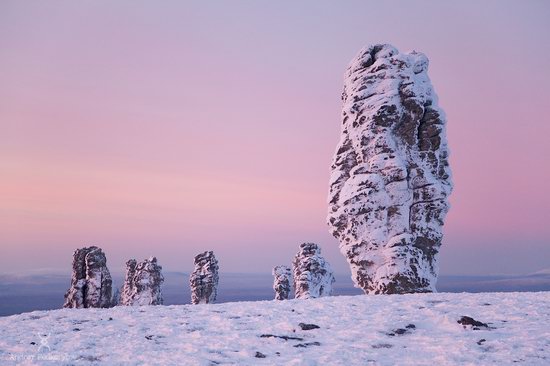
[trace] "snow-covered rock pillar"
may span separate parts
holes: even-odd
[[[452,186],[445,129],[446,120],[428,76],[428,59],[424,54],[416,52],[402,53],[390,45],[377,44],[363,49],[351,63],[346,73],[344,86],[341,136],[331,167],[328,222],[331,232],[340,241],[340,248],[351,267],[353,282],[367,293],[402,293],[434,291],[438,272],[437,260],[442,238],[442,226],[449,207],[448,199]]]
[[[272,274],[274,275],[274,281],[273,288],[275,292],[275,300],[284,300],[288,299],[291,291],[291,270],[288,266],[280,265],[282,266],[277,266],[273,268]]]
[[[163,300],[161,288],[164,278],[162,275],[162,268],[158,263],[156,257],[151,257],[139,263],[133,259],[126,262],[126,270],[125,281],[122,290],[120,301],[121,305],[135,306],[150,305],[159,305],[163,304]]]
[[[120,293],[120,297],[119,304],[122,305],[133,305],[131,300],[134,292],[134,280],[135,270],[137,265],[137,261],[135,259],[131,259],[126,262],[126,270],[124,282]]]
[[[113,306],[112,299],[112,279],[106,263],[106,257],[102,250],[96,246],[92,246],[75,250],[73,254],[71,285],[65,295],[64,308],[105,308]]]
[[[206,251],[194,257],[194,270],[190,276],[191,298],[192,304],[201,304],[212,303],[216,300],[219,277],[218,272],[219,269],[218,262],[212,251]]]
[[[332,295],[332,286],[335,281],[333,273],[329,264],[321,255],[321,250],[317,244],[313,243],[304,243],[300,245],[300,250],[295,256],[293,262],[293,271],[295,295],[295,299],[302,299],[315,298]]]

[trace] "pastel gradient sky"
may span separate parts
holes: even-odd
[[[329,166],[339,135],[343,72],[360,48],[370,43],[389,42],[403,51],[417,49],[430,57],[430,76],[448,117],[448,133],[455,186],[440,259],[441,274],[530,273],[550,266],[550,21],[549,1],[372,2],[358,1],[229,1],[225,2],[141,1],[17,1],[0,2],[0,272],[22,272],[43,267],[69,271],[73,249],[94,243],[106,251],[111,272],[122,271],[126,259],[155,255],[166,270],[189,271],[196,252],[214,249],[223,272],[269,272],[273,265],[288,263],[302,241],[318,242],[337,273],[350,272],[325,224]]]

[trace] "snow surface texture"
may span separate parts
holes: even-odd
[[[332,295],[332,286],[335,281],[333,273],[329,264],[321,255],[321,250],[317,244],[313,243],[304,243],[300,245],[300,250],[293,259],[293,269],[295,296],[296,299],[302,299],[315,298]]]
[[[291,290],[291,270],[288,266],[280,265],[282,266],[277,266],[273,268],[272,274],[274,275],[274,281],[273,288],[275,292],[275,300],[285,300],[289,299],[290,294]]]
[[[112,281],[111,276],[106,264],[106,257],[102,250],[96,246],[92,246],[75,250],[73,254],[72,273],[71,285],[65,295],[65,301],[63,307],[68,308],[102,308],[109,307],[114,305],[114,299],[112,293]]]
[[[194,257],[194,270],[190,276],[191,298],[191,304],[205,304],[212,303],[216,300],[219,277],[218,273],[219,269],[218,262],[212,251],[206,251]]]
[[[437,98],[427,74],[428,60],[424,54],[416,52],[402,53],[392,46],[379,44],[364,48],[352,62],[346,73],[343,95],[343,120],[341,136],[331,167],[328,222],[331,232],[340,242],[340,248],[350,265],[355,284],[369,294],[390,293],[435,292],[438,271],[437,260],[442,238],[442,226],[449,207],[448,200],[452,187],[449,165],[444,113],[438,106]]]
[[[301,300],[225,303],[199,306],[186,305],[137,307],[117,307],[109,309],[65,309],[34,312],[0,318],[0,365],[11,365],[33,359],[33,364],[80,365],[100,364],[105,365],[307,365],[507,365],[511,364],[549,365],[550,359],[550,292],[535,293],[423,294],[335,297]],[[464,326],[456,322],[466,315],[489,326]]]
[[[163,302],[161,287],[164,280],[162,273],[162,267],[158,265],[156,257],[151,257],[138,264],[134,258],[126,262],[126,272],[124,284],[122,290],[120,302],[121,305],[139,306],[144,305],[161,305]]]

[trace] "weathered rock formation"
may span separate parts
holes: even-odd
[[[106,257],[102,250],[95,246],[75,250],[73,254],[72,273],[71,285],[65,295],[64,308],[105,308],[113,306],[112,300],[112,279],[106,264]]]
[[[120,293],[119,305],[131,305],[131,298],[134,291],[134,280],[135,270],[137,265],[137,261],[135,259],[131,259],[126,262],[126,269],[124,282]]]
[[[424,54],[416,52],[401,53],[392,46],[378,44],[363,49],[351,63],[346,74],[344,87],[341,137],[331,167],[328,222],[332,233],[340,242],[340,248],[350,264],[354,283],[368,293],[401,293],[434,291],[438,272],[437,261],[442,238],[442,228],[449,205],[447,200],[452,188],[449,165],[444,112],[439,108],[437,98],[427,74],[428,60]]]
[[[163,302],[161,287],[164,280],[162,273],[162,268],[157,262],[156,257],[151,257],[139,263],[134,259],[131,259],[126,262],[126,273],[121,295],[120,300],[120,305],[136,306],[149,305],[161,305]]]
[[[334,275],[328,262],[320,255],[321,251],[318,245],[313,243],[304,243],[300,245],[300,250],[293,259],[293,269],[295,296],[296,299],[302,299],[315,298],[332,295],[332,286],[335,281]]]
[[[212,303],[216,300],[218,283],[219,279],[218,270],[219,270],[218,263],[212,251],[206,251],[194,257],[194,270],[190,277],[191,295],[192,299],[191,300],[192,304],[201,304]]]
[[[282,266],[277,266],[273,268],[272,274],[274,275],[274,281],[273,288],[275,292],[275,300],[284,300],[288,299],[291,291],[291,270],[289,267],[281,265]]]

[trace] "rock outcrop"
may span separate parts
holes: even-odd
[[[151,257],[139,263],[134,259],[131,259],[126,262],[126,274],[120,298],[120,305],[134,306],[151,305],[159,305],[163,304],[163,300],[161,288],[164,278],[162,275],[162,268],[157,262],[156,257]]]
[[[291,290],[291,270],[289,267],[282,265],[273,268],[272,274],[274,275],[274,281],[273,288],[275,292],[275,300],[284,300],[289,299],[290,294]]]
[[[368,293],[402,293],[434,291],[438,272],[437,261],[442,238],[442,226],[449,207],[448,197],[452,189],[445,129],[446,120],[427,74],[428,60],[424,54],[416,52],[402,53],[390,45],[377,44],[363,49],[351,63],[345,76],[341,137],[331,167],[328,222],[331,232],[340,241],[340,248],[350,264],[354,283]]]
[[[315,298],[332,295],[332,286],[335,281],[334,275],[328,262],[320,255],[321,251],[318,245],[314,243],[304,243],[300,245],[300,250],[293,259],[293,275],[295,294],[295,299],[302,299]]]
[[[206,251],[194,257],[194,270],[190,276],[191,298],[192,304],[203,304],[212,303],[216,300],[219,277],[218,272],[219,268],[218,263],[212,251]]]
[[[112,289],[112,279],[108,269],[106,257],[102,250],[95,246],[75,250],[73,254],[72,273],[71,285],[65,295],[64,308],[105,308],[113,306]]]

